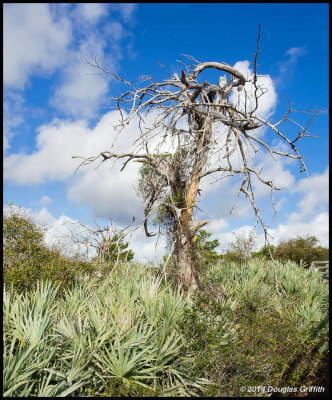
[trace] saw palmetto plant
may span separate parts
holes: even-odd
[[[62,297],[56,297],[58,286],[49,282],[38,284],[36,290],[19,295],[5,289],[4,298],[4,396],[56,396],[83,395],[86,387],[100,393],[120,385],[129,388],[135,385],[161,392],[186,395],[190,394],[190,388],[199,387],[199,383],[188,379],[186,363],[182,353],[183,340],[177,325],[186,303],[180,292],[173,292],[169,286],[161,286],[161,278],[146,275],[142,281],[134,279],[138,272],[131,266],[127,273],[119,272],[106,285],[98,286],[86,277],[78,278],[72,288],[65,290]]]

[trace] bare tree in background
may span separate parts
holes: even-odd
[[[238,262],[244,262],[246,267],[248,260],[255,245],[255,239],[254,230],[251,230],[248,235],[243,232],[237,234],[233,233],[235,240],[229,244],[228,252],[235,256]],[[227,258],[227,252],[226,255]]]
[[[74,227],[70,231],[70,243],[75,245],[78,247],[85,247],[86,251],[86,258],[89,258],[89,252],[91,249],[95,249],[97,262],[102,266],[105,262],[105,257],[111,246],[114,252],[114,258],[115,260],[113,269],[115,268],[122,255],[123,249],[123,245],[122,241],[125,236],[128,229],[134,222],[135,218],[132,221],[128,226],[120,230],[115,227],[112,219],[109,224],[103,227],[96,222],[95,223],[95,228],[92,228],[78,221],[70,224]],[[62,238],[68,241],[68,233]],[[127,251],[128,255],[129,251]]]
[[[296,142],[303,137],[312,136],[307,130],[313,119],[320,111],[316,110],[306,111],[310,118],[307,125],[303,126],[291,118],[292,113],[298,113],[289,105],[288,111],[279,121],[273,122],[262,118],[258,112],[260,102],[266,91],[259,83],[259,76],[257,72],[257,58],[259,51],[259,32],[255,57],[253,78],[248,80],[237,70],[226,63],[218,62],[200,62],[189,56],[185,56],[186,63],[181,61],[182,68],[180,76],[168,74],[168,78],[160,82],[149,76],[142,77],[138,86],[115,74],[102,68],[97,61],[89,64],[99,69],[101,73],[108,73],[127,87],[127,91],[120,96],[112,99],[115,103],[114,108],[120,112],[121,118],[119,125],[115,127],[117,135],[124,131],[127,125],[138,119],[139,130],[132,151],[120,154],[107,149],[99,154],[87,158],[74,156],[83,159],[79,167],[98,161],[103,162],[108,160],[123,161],[122,171],[130,161],[142,163],[140,185],[140,192],[145,202],[145,217],[143,223],[146,235],[152,236],[147,224],[150,217],[157,214],[157,218],[165,228],[171,243],[178,280],[185,294],[199,286],[194,245],[198,230],[209,221],[195,221],[195,210],[202,180],[213,173],[220,179],[230,175],[242,177],[238,193],[243,193],[252,205],[256,218],[263,228],[267,240],[267,226],[264,222],[254,196],[253,183],[254,179],[269,187],[273,206],[272,192],[278,189],[271,180],[266,179],[255,163],[254,157],[257,152],[267,151],[274,160],[279,156],[299,160],[301,171],[306,171],[304,160],[296,148]],[[266,127],[286,144],[289,150],[285,151],[272,147],[258,135],[257,129],[262,126]],[[224,73],[216,84],[201,79],[202,73],[208,69]],[[298,129],[296,137],[288,138],[282,128],[284,122],[292,122]],[[230,94],[235,91],[239,94],[238,106],[229,101]],[[153,123],[149,124],[149,116],[153,116]]]

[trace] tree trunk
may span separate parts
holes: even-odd
[[[180,233],[176,239],[174,251],[175,259],[175,264],[177,268],[177,274],[178,282],[180,283],[183,294],[186,296],[188,292],[197,289],[198,285],[198,281],[193,243],[190,237],[189,232],[185,233]]]
[[[198,131],[196,140],[197,152],[195,162],[192,170],[193,174],[189,183],[187,191],[184,195],[185,201],[184,208],[181,213],[181,220],[180,227],[176,227],[175,238],[175,249],[174,256],[178,280],[180,284],[184,295],[198,288],[197,259],[194,247],[194,242],[196,238],[196,234],[199,229],[207,223],[207,221],[197,223],[192,218],[192,211],[196,201],[200,180],[200,175],[206,163],[208,155],[208,146],[212,132],[212,125],[209,121],[205,130],[205,136],[201,133],[207,121],[207,119],[196,114],[194,117],[197,123],[197,129]]]
[[[197,289],[199,284],[197,270],[197,259],[194,246],[194,242],[196,238],[196,234],[199,229],[207,223],[207,221],[197,223],[191,220],[181,230],[177,230],[175,233],[174,261],[177,268],[177,277],[182,289],[183,294],[187,295],[189,291]]]

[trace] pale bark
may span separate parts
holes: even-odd
[[[135,117],[139,122],[139,128],[133,151],[120,154],[104,151],[93,157],[75,157],[83,159],[78,168],[98,160],[102,163],[107,160],[125,160],[122,169],[130,162],[139,162],[148,167],[149,171],[140,189],[145,205],[143,224],[146,236],[152,236],[147,227],[148,221],[153,214],[163,209],[167,218],[164,226],[174,246],[174,260],[177,267],[178,279],[185,293],[198,287],[198,276],[195,263],[194,243],[198,229],[208,222],[195,222],[193,211],[196,206],[201,180],[208,175],[219,174],[219,179],[231,175],[243,176],[238,195],[242,192],[252,205],[256,218],[261,224],[264,230],[266,240],[268,240],[267,226],[263,220],[254,195],[252,177],[270,188],[273,207],[274,203],[272,195],[274,190],[279,190],[272,181],[263,177],[253,158],[257,152],[267,151],[274,160],[278,156],[299,159],[301,170],[306,171],[304,160],[295,147],[295,141],[309,135],[308,128],[313,118],[322,111],[315,110],[307,112],[311,117],[307,126],[303,126],[289,118],[289,114],[294,111],[291,106],[282,119],[274,124],[255,114],[261,97],[266,91],[258,85],[258,76],[256,71],[259,42],[254,62],[254,77],[249,81],[236,69],[225,63],[213,62],[201,63],[189,56],[190,65],[181,62],[184,67],[180,77],[176,74],[161,82],[156,82],[154,78],[149,76],[142,77],[143,87],[139,87],[104,69],[96,62],[92,65],[113,77],[127,86],[128,91],[113,100],[121,115],[121,119],[116,129],[118,136]],[[227,101],[232,90],[243,91],[246,99],[248,94],[245,85],[248,81],[253,85],[255,102],[252,111],[247,111],[247,102],[242,110]],[[264,124],[290,148],[288,153],[279,151],[280,145],[275,149],[258,137],[255,130]],[[199,83],[196,78],[208,68],[226,72],[230,77],[221,76],[217,85],[207,82]],[[280,125],[287,121],[294,123],[300,130],[295,138],[290,139],[281,130]],[[150,111],[156,112],[156,118],[149,128],[143,124]],[[171,142],[175,151],[167,156],[161,150],[167,141]],[[215,123],[228,128],[219,137],[214,127]],[[148,149],[150,141],[155,141],[156,137],[160,138],[158,146],[152,152]],[[178,122],[185,115],[187,119],[187,129],[177,126]],[[212,153],[218,153],[217,162],[213,165],[208,165]],[[234,158],[235,151],[241,158],[236,162],[242,165],[234,167]]]

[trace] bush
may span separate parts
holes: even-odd
[[[21,295],[10,290],[4,290],[3,312],[4,316],[4,375],[3,384],[5,397],[55,397],[72,396],[76,397],[159,396],[171,395],[186,396],[191,395],[200,389],[200,380],[188,378],[191,362],[183,348],[183,337],[178,327],[187,302],[179,292],[173,292],[168,285],[162,285],[162,278],[147,273],[146,267],[134,263],[123,265],[108,279],[95,280],[87,276],[77,277],[72,288],[65,291],[62,297],[56,296],[58,288],[54,283],[48,282],[38,283],[35,289]]]
[[[117,261],[122,261],[124,262],[133,260],[134,256],[134,252],[130,249],[128,249],[129,243],[124,243],[124,242],[123,238],[119,238],[116,234],[113,239],[112,243],[106,252],[104,256],[104,260],[108,262],[114,263]]]
[[[234,234],[235,240],[229,244],[228,248],[226,252],[223,257],[223,259],[229,262],[233,262],[240,263],[244,262],[246,264],[251,255],[252,250],[255,245],[255,236],[253,230],[249,232],[248,237],[243,231],[242,233]]]
[[[192,375],[196,375],[203,371],[203,377],[211,382],[203,396],[233,397],[238,396],[255,396],[255,394],[241,391],[241,387],[257,386],[292,387],[319,385],[328,381],[327,359],[328,351],[328,284],[320,276],[293,263],[277,264],[276,274],[283,296],[278,295],[275,288],[274,267],[273,262],[258,260],[250,260],[246,266],[226,262],[210,266],[205,277],[205,290],[193,297],[193,305],[185,313],[181,326],[187,342],[187,351],[193,354]]]
[[[318,239],[314,236],[307,236],[303,237],[299,237],[280,242],[275,250],[275,256],[279,261],[284,262],[288,260],[294,261],[298,264],[303,261],[307,264],[308,268],[313,261],[325,261],[329,260],[329,250],[319,245]]]
[[[208,240],[212,234],[202,229],[197,232],[198,234],[196,240],[194,243],[195,249],[198,255],[200,262],[200,267],[204,269],[210,264],[216,262],[222,258],[222,255],[218,254],[215,250],[220,244],[218,239]]]
[[[3,274],[4,284],[8,287],[12,285],[15,290],[21,292],[27,289],[30,290],[36,287],[37,281],[48,279],[58,284],[61,283],[63,287],[70,285],[78,271],[88,273],[92,273],[95,268],[92,263],[85,262],[67,258],[61,255],[59,251],[52,250],[48,249],[44,242],[44,229],[40,228],[32,221],[30,216],[19,208],[11,207],[5,214],[3,220]]]

